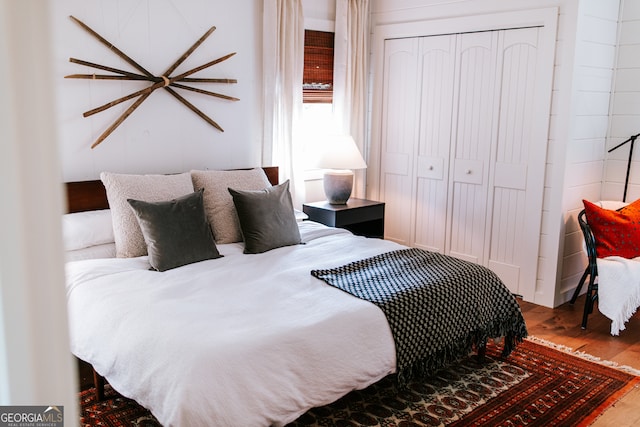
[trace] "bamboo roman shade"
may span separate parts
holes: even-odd
[[[333,92],[333,73],[334,51],[334,33],[321,31],[305,30],[304,64],[303,85],[303,102],[308,103],[331,103]]]

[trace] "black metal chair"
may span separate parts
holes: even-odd
[[[595,239],[586,219],[586,213],[584,209],[578,214],[578,221],[584,237],[588,260],[588,264],[572,297],[569,303],[574,304],[588,276],[589,280],[586,295],[583,317],[581,326],[584,330],[587,327],[588,315],[592,313],[594,304],[598,297],[598,286],[595,280],[597,276],[596,252]]]

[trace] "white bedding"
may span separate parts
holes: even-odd
[[[336,289],[311,276],[310,269],[329,268],[399,248],[396,243],[354,236],[349,232],[306,221],[299,224],[302,238],[306,244],[276,249],[259,255],[244,255],[241,244],[218,245],[223,258],[193,264],[160,273],[150,270],[146,258],[84,260],[67,263],[68,298],[72,352],[92,365],[117,391],[150,409],[164,426],[254,426],[281,425],[294,420],[309,408],[330,403],[353,389],[367,387],[395,370],[395,347],[384,313],[374,305]]]

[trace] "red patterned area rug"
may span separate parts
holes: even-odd
[[[406,390],[397,390],[392,375],[364,390],[352,392],[333,404],[310,410],[288,427],[311,426],[399,426],[403,427],[424,426],[587,426],[613,404],[640,382],[637,370],[620,369],[526,340],[506,359],[499,358],[500,348],[492,344],[487,347],[487,357],[481,365],[474,357],[469,357],[425,380],[410,383]],[[152,415],[133,401],[121,397],[107,385],[106,400],[96,404],[92,389],[80,393],[81,407],[81,426],[123,426],[158,427],[158,423]]]
[[[89,426],[122,427],[162,427],[156,419],[150,412],[143,407],[139,405],[133,400],[125,398],[112,389],[110,385],[106,383],[105,388],[105,399],[98,403],[95,394],[95,389],[91,388],[80,392],[80,426],[85,427]]]

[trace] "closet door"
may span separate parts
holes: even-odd
[[[421,87],[420,94],[419,136],[415,160],[415,180],[416,184],[415,205],[415,227],[413,245],[428,250],[444,253],[447,221],[447,199],[449,168],[449,156],[451,144],[451,130],[454,93],[454,76],[456,61],[456,35],[425,37],[420,39],[419,70]]]
[[[457,43],[458,62],[455,74],[451,165],[451,185],[449,191],[449,233],[447,254],[476,263],[486,265],[485,257],[486,221],[489,216],[487,202],[492,144],[494,139],[497,120],[497,88],[496,83],[499,78],[496,67],[498,33],[493,32],[458,34]]]
[[[536,115],[535,106],[540,104],[536,100],[536,71],[538,67],[538,39],[540,28],[501,30],[498,47],[500,60],[499,81],[500,106],[493,159],[491,178],[489,235],[487,239],[488,260],[486,265],[499,275],[512,292],[524,293],[519,284],[527,282],[535,283],[540,224],[539,215],[542,209],[542,195],[544,182],[545,148],[535,145],[533,137],[533,125]]]
[[[547,138],[533,126],[548,114],[548,95],[535,87],[541,73],[538,44],[541,28],[527,28],[402,39],[385,40],[382,110],[380,195],[386,203],[385,238],[407,245],[443,253],[489,267],[499,275],[512,292],[523,294],[531,301],[535,290]]]
[[[418,53],[418,38],[386,40],[384,46],[385,57],[383,87],[383,95],[381,161],[381,192],[386,203],[385,210],[385,238],[409,246],[413,243],[411,237],[415,215],[413,210],[414,180],[414,154],[419,131],[418,117],[420,105],[419,98]]]

